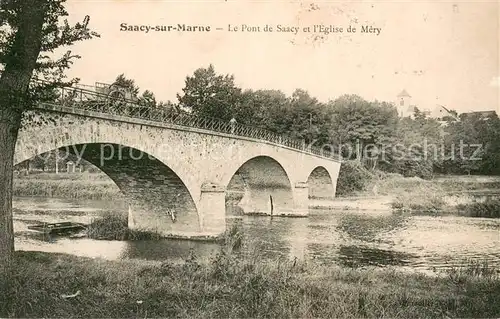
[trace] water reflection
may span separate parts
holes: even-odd
[[[337,210],[313,209],[308,218],[292,218],[256,216],[228,216],[227,222],[228,226],[236,224],[242,229],[247,252],[251,250],[259,252],[264,258],[297,258],[329,265],[337,264],[349,267],[378,266],[393,266],[416,269],[444,268],[461,264],[464,259],[488,259],[491,264],[500,266],[500,220],[483,218],[410,216],[380,210],[372,212],[363,209],[353,210],[347,209]],[[85,238],[50,237],[28,230],[27,225],[40,221],[66,221],[87,222],[110,210],[119,211],[114,203],[94,201],[73,201],[32,199],[18,199],[14,202],[15,216],[16,249],[69,253],[81,256],[121,259],[128,258],[155,260],[184,261],[193,251],[200,259],[208,259],[218,251],[219,247],[216,243],[176,240],[144,241],[98,241]]]
[[[371,242],[382,241],[378,236],[382,234],[388,233],[405,227],[409,217],[410,216],[396,213],[392,213],[392,214],[380,216],[376,216],[353,214],[342,214],[339,218],[337,230],[342,232],[354,239]]]
[[[342,265],[353,268],[365,266],[405,266],[410,264],[412,259],[414,260],[419,257],[414,254],[404,253],[390,250],[358,246],[348,246],[342,245],[338,251],[338,259]]]
[[[289,218],[273,218],[262,216],[245,216],[238,219],[232,219],[233,222],[228,223],[231,225],[237,220],[239,225],[243,232],[243,238],[249,248],[254,250],[257,252],[264,258],[284,257],[289,256],[290,252],[289,242],[287,240],[287,236],[289,233],[293,220]]]

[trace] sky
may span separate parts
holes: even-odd
[[[412,103],[423,109],[433,109],[439,104],[461,112],[485,110],[500,110],[499,25],[500,14],[498,1],[375,1],[317,1],[313,2],[297,1],[170,1],[68,0],[69,22],[77,22],[90,15],[90,28],[100,33],[101,38],[85,41],[71,47],[72,52],[82,56],[67,74],[72,77],[79,77],[84,84],[99,82],[112,83],[118,74],[134,79],[140,88],[152,90],[159,100],[176,100],[176,93],[181,93],[186,76],[191,75],[196,69],[213,64],[217,73],[234,75],[236,84],[245,89],[278,89],[290,95],[296,88],[304,89],[324,103],[343,94],[357,94],[369,100],[395,101],[398,93],[405,89],[412,97]],[[122,23],[129,25],[187,25],[210,26],[211,32],[135,32],[119,31]],[[314,25],[343,28],[343,32],[326,34],[312,30]],[[277,25],[299,28],[299,32],[277,32]],[[380,33],[361,33],[362,26],[379,28]],[[260,32],[241,31],[243,25],[259,27]],[[264,32],[263,28],[266,24],[274,28],[273,32]],[[356,27],[356,33],[347,32],[348,26]],[[239,31],[229,31],[229,25],[238,27]]]

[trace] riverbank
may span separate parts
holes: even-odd
[[[121,192],[114,182],[106,175],[102,173],[71,173],[73,174],[63,173],[58,174],[52,173],[38,173],[27,175],[14,177],[13,191],[13,195],[21,197],[32,196],[64,198],[81,199],[104,200],[112,200],[122,198]]]
[[[409,178],[394,174],[381,174],[381,176],[372,180],[361,190],[348,195],[337,197],[332,208],[340,208],[345,209],[401,212],[416,215],[441,216],[451,215],[469,217],[500,218],[500,177],[492,176],[443,176],[430,180],[426,180],[415,177]],[[475,196],[484,196],[490,194],[489,198],[476,200]],[[317,205],[315,207],[328,208],[324,205]]]
[[[313,265],[295,261],[268,261],[255,255],[238,257],[228,249],[224,249],[218,256],[208,262],[201,262],[193,255],[182,265],[159,262],[154,263],[136,260],[109,261],[49,253],[17,251],[12,272],[0,298],[0,317],[147,317],[222,318],[297,317],[348,318],[373,317],[409,318],[434,317],[498,317],[500,313],[500,281],[495,271],[481,264],[474,264],[464,269],[456,269],[436,277],[398,272],[390,269],[351,269]]]
[[[392,197],[391,206],[393,210],[407,212],[416,215],[422,215],[439,216],[452,215],[468,217],[500,218],[500,179],[497,177],[466,177],[462,176],[453,178],[447,177],[428,181],[416,179],[394,179],[381,182],[382,189],[392,191]],[[474,194],[488,193],[496,195],[482,200],[477,200],[474,196]]]

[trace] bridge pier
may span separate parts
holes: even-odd
[[[244,213],[250,215],[268,215],[279,216],[302,217],[306,217],[308,214],[308,206],[309,202],[308,193],[308,187],[307,183],[298,183],[293,190],[282,188],[275,188],[269,187],[260,189],[255,187],[245,189],[245,193],[238,206],[242,208]]]
[[[309,204],[309,186],[307,182],[299,182],[295,184],[294,193],[294,209],[293,216],[308,216]]]
[[[200,235],[199,228],[198,219],[194,216],[188,219],[185,216],[186,211],[182,210],[182,208],[177,210],[167,204],[155,207],[136,201],[129,199],[128,216],[128,228],[132,230],[155,233],[162,237],[171,238],[195,238]]]
[[[201,195],[199,205],[200,234],[201,236],[212,237],[216,237],[223,234],[226,230],[225,201],[225,187],[211,183],[204,183],[201,188]]]
[[[225,187],[215,184],[207,183],[201,186],[201,195],[198,207],[198,219],[196,223],[193,219],[187,225],[183,219],[183,211],[176,211],[169,208],[175,198],[167,198],[164,205],[155,209],[146,209],[142,205],[138,205],[133,202],[129,204],[128,219],[128,228],[134,230],[158,232],[161,236],[173,238],[198,239],[213,239],[218,237],[224,233],[226,229],[225,210]]]
[[[271,215],[271,199],[272,195],[269,194],[270,192],[263,190],[257,190],[246,187],[244,193],[243,197],[238,205],[242,209],[245,214],[249,214],[251,215],[255,214],[260,215]]]

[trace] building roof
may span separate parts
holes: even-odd
[[[446,112],[451,113],[449,109],[442,105],[437,104],[438,107],[445,110]]]
[[[398,94],[397,97],[411,97],[405,89],[404,88],[401,92],[401,93]]]
[[[471,116],[478,115],[482,117],[494,116],[496,115],[496,111],[492,110],[488,111],[476,111],[463,113],[462,115],[467,116]]]
[[[468,112],[465,114],[480,114],[484,116],[492,115],[496,114],[496,111],[492,110],[488,111],[478,111]]]

